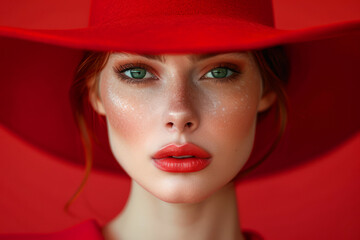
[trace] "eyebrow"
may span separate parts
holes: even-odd
[[[165,63],[166,61],[165,57],[162,55],[158,55],[142,54],[135,54],[123,52],[118,52],[120,53],[114,53],[121,56],[122,55],[124,55],[128,57],[135,56],[144,57],[151,60],[155,60]]]
[[[156,60],[161,62],[164,63],[166,62],[166,58],[162,55],[140,55],[138,56],[142,56],[151,60]]]
[[[166,62],[166,57],[163,55],[141,54],[134,54],[124,53],[120,53],[120,54],[128,56],[135,55],[142,57],[144,57],[151,60],[156,60],[161,62],[164,63]],[[187,57],[192,61],[199,61],[213,57],[220,55],[227,54],[225,53],[211,53],[207,54],[194,54]],[[234,54],[238,55],[242,55],[245,53],[243,52],[237,52]]]

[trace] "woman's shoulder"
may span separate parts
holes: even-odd
[[[37,234],[38,233],[22,234],[0,234],[0,240],[36,240],[57,240],[76,239],[99,240],[104,240],[101,231],[100,227],[95,220],[88,220],[73,226],[64,230],[58,232],[45,234],[41,233]]]

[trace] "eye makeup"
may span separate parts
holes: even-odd
[[[143,84],[148,82],[149,81],[154,80],[158,80],[158,77],[154,74],[152,73],[154,72],[152,68],[147,65],[140,62],[136,63],[132,63],[122,64],[124,65],[119,64],[113,67],[113,69],[115,73],[121,80],[131,84]],[[131,70],[135,70],[138,69],[143,69],[147,72],[143,78],[134,78],[129,76],[124,73]],[[150,75],[150,77],[146,77],[146,75]]]
[[[136,62],[132,63],[131,62],[123,64],[117,64],[113,66],[113,70],[117,76],[120,80],[130,84],[144,84],[149,83],[155,80],[159,80],[160,78],[152,67],[142,62]],[[199,70],[199,73],[203,72],[204,74],[200,75],[199,80],[202,81],[213,81],[219,83],[224,83],[234,81],[242,74],[243,64],[237,64],[226,62],[214,61],[214,63],[210,64],[203,68]],[[167,66],[162,66],[165,68]]]
[[[220,63],[222,64],[218,64],[210,65],[210,66],[206,72],[200,79],[202,80],[206,80],[208,79],[213,80],[219,83],[223,82],[227,82],[236,80],[242,72],[239,66],[235,64],[229,63]],[[225,77],[215,77],[213,73],[211,72],[215,70],[216,69],[226,69],[227,71],[227,73]],[[205,76],[207,75],[211,75],[214,77]],[[230,70],[230,75],[229,73]]]

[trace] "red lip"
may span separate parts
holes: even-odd
[[[188,144],[180,145],[171,144],[164,147],[154,154],[153,158],[155,166],[159,169],[168,172],[194,172],[202,170],[210,164],[211,155],[203,149],[193,144],[189,143]],[[184,158],[173,158],[176,157],[181,157],[184,156]]]

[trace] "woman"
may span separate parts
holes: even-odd
[[[117,53],[107,54],[91,54],[80,64],[81,68],[72,89],[73,98],[83,100],[81,90],[88,85],[92,105],[96,112],[106,117],[111,149],[116,159],[132,179],[131,193],[125,211],[104,229],[106,237],[118,239],[134,238],[139,239],[151,236],[159,239],[180,238],[209,239],[213,238],[244,239],[240,232],[237,214],[234,179],[249,157],[254,139],[257,114],[268,109],[275,100],[275,92],[271,86],[280,91],[274,79],[268,79],[272,85],[264,84],[262,78],[265,68],[261,71],[254,55],[249,52],[230,53],[205,55],[144,55]],[[81,123],[80,109],[76,103],[76,115]],[[154,234],[154,230],[166,225],[165,229]],[[142,219],[132,218],[139,215],[143,215]],[[99,68],[100,72],[87,72]],[[208,230],[216,227],[218,231],[214,232]],[[141,232],[133,230],[142,228]]]
[[[19,33],[12,29],[3,29],[4,36],[18,36],[44,42],[95,50],[111,51],[108,55],[104,53],[94,60],[96,64],[86,70],[88,57],[81,64],[72,90],[75,113],[83,134],[88,163],[91,158],[90,146],[81,108],[82,100],[89,98],[92,106],[97,113],[105,117],[111,148],[116,159],[133,180],[132,188],[128,204],[122,214],[105,227],[103,233],[106,238],[139,238],[148,237],[169,239],[175,236],[179,238],[210,239],[245,239],[239,227],[233,182],[250,155],[254,138],[257,115],[271,107],[276,98],[281,99],[279,84],[274,84],[275,77],[267,83],[263,73],[270,64],[262,66],[257,53],[249,50],[282,44],[327,37],[343,31],[359,31],[358,22],[311,30],[287,32],[272,29],[271,5],[267,2],[247,4],[238,0],[229,7],[228,3],[216,2],[216,9],[211,3],[194,2],[192,6],[175,7],[170,4],[162,3],[155,9],[145,3],[132,6],[132,2],[125,2],[131,6],[94,1],[91,27],[85,31],[45,32],[23,31]],[[266,146],[272,139],[265,139],[266,135],[259,140],[264,140],[263,151],[255,151],[253,161],[248,163],[250,167],[255,165],[270,148]],[[208,35],[219,29],[222,35],[209,39]],[[160,232],[155,230],[165,225],[168,227]],[[144,36],[151,36],[151,40],[144,41]],[[167,29],[172,29],[176,32],[170,35]],[[191,32],[190,37],[178,38]],[[193,8],[201,11],[193,15]],[[116,29],[122,29],[121,34],[117,34]],[[140,224],[142,231],[137,231]],[[273,72],[276,67],[270,66]]]

